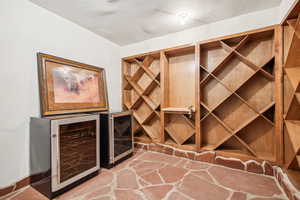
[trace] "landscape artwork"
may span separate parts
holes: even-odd
[[[104,111],[108,110],[108,103],[106,81],[104,68],[94,66],[45,54],[39,53],[38,58],[40,95],[41,103],[41,115],[49,115],[84,112],[100,111]]]
[[[52,69],[53,83],[54,99],[55,103],[99,103],[100,100],[98,75],[96,72],[90,71],[83,69],[78,69],[69,66],[63,65],[64,66],[54,68]]]

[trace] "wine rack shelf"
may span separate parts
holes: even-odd
[[[280,31],[282,27],[274,26],[243,33],[219,38],[184,46],[166,49],[129,57],[123,59],[123,104],[124,108],[133,110],[135,139],[142,142],[157,142],[174,146],[181,149],[200,152],[208,150],[213,151],[222,156],[226,155],[241,158],[247,158],[282,163],[283,157],[283,138],[281,126],[283,116],[278,103],[282,105],[281,92],[281,76],[282,64],[280,60],[284,56],[288,59],[295,54],[282,55],[280,50],[282,38]],[[292,78],[286,79],[297,92],[291,96],[289,104],[299,109],[300,89],[299,82],[300,72],[292,66],[286,69],[286,74],[291,74]],[[285,115],[291,123],[284,128],[290,132],[299,116],[294,110],[288,110]],[[290,21],[289,28],[297,34],[297,21]],[[290,160],[293,167],[299,160],[299,152]]]

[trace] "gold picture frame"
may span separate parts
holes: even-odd
[[[108,105],[107,88],[104,68],[89,65],[66,59],[42,53],[37,53],[38,63],[39,85],[40,92],[41,110],[42,116],[60,114],[74,113],[98,111],[103,111],[108,110]]]

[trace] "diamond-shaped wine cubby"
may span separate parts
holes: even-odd
[[[156,54],[152,55],[148,55],[143,57],[128,59],[130,60],[123,61],[123,104],[125,109],[129,109],[133,110],[134,125],[133,129],[136,142],[137,141],[145,142],[158,141],[160,137],[160,91],[160,62],[159,55]]]
[[[261,32],[213,41],[206,43],[200,45],[200,106],[201,148],[205,150],[214,150],[227,155],[251,157],[264,160],[276,161],[275,143],[276,145],[275,124],[275,96],[274,92],[275,70],[275,61],[274,30],[267,30]]]
[[[284,42],[285,40],[284,49],[284,88],[284,130],[285,152],[285,165],[290,171],[291,176],[296,176],[300,177],[300,33],[300,14],[298,18],[292,19],[287,20],[283,27],[284,31]],[[299,177],[294,179],[299,180]]]
[[[171,114],[169,117],[169,122],[168,120],[166,127],[165,125],[165,129],[169,135],[176,143],[181,145],[185,142],[192,136],[195,134],[194,126],[193,123],[191,123],[189,119],[187,119],[184,115],[176,114]]]

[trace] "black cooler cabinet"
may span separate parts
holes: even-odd
[[[104,112],[100,113],[100,166],[106,168],[110,168],[132,156],[133,152],[133,143],[132,120],[132,111],[122,111],[120,112]]]

